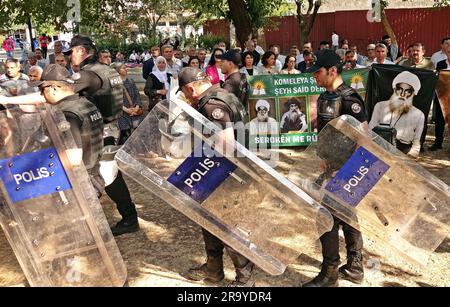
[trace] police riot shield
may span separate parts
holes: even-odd
[[[450,187],[424,169],[379,136],[369,130],[362,124],[351,116],[344,115],[330,122],[319,134],[318,143],[310,146],[305,152],[301,153],[288,178],[325,206],[333,215],[359,230],[375,242],[387,244],[390,250],[394,250],[410,263],[425,265],[429,256],[449,234],[450,214]]]
[[[235,140],[233,132],[226,137],[227,130],[211,122],[184,101],[173,95],[170,103],[166,101],[157,105],[142,123],[115,157],[121,170],[158,197],[233,248],[268,273],[274,275],[283,274],[287,265],[294,262],[302,252],[308,252],[317,241],[320,235],[332,228],[332,216],[328,211]]]
[[[110,230],[97,196],[81,158],[81,150],[78,150],[70,132],[70,126],[61,111],[48,105],[36,109],[29,106],[21,108],[15,107],[0,112],[0,223],[30,285],[35,286],[123,286],[127,275],[123,260]]]

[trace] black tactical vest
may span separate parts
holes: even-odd
[[[92,71],[98,75],[102,81],[102,88],[88,97],[98,108],[102,115],[105,122],[110,122],[120,117],[122,113],[123,101],[123,83],[120,76],[116,70],[106,65],[98,63],[85,65],[82,69]]]
[[[88,170],[94,168],[99,161],[102,154],[103,146],[103,118],[96,106],[84,97],[80,97],[79,100],[72,100],[64,101],[58,105],[63,113],[70,113],[76,115],[76,116],[82,124],[81,127],[81,134],[83,154],[83,162]]]
[[[355,91],[351,87],[345,86],[341,86],[333,92],[325,92],[321,94],[318,100],[318,131],[320,132],[329,122],[338,117],[342,115],[343,100],[352,95]]]

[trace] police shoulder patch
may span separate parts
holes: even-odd
[[[225,114],[223,110],[218,108],[216,110],[215,108],[213,112],[212,113],[212,117],[217,120],[220,120],[224,118]]]
[[[356,114],[360,113],[362,110],[361,106],[359,105],[361,104],[355,103],[351,106],[352,111]]]

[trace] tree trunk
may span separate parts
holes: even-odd
[[[305,1],[303,0],[298,0],[294,2],[296,2],[297,10],[297,18],[299,26],[300,34],[300,45],[299,47],[302,51],[302,47],[305,42],[309,41],[309,36],[311,32],[317,16],[319,8],[322,4],[321,0],[313,1],[315,0],[308,0],[308,8],[306,14],[303,14],[301,10],[302,6]]]
[[[184,17],[185,16],[180,16],[178,21],[181,31],[181,40],[180,45],[184,46],[186,42],[186,21]]]
[[[265,31],[264,28],[260,28],[257,32],[258,34],[257,39],[258,37],[258,44],[265,50],[267,50],[267,44],[265,35]]]
[[[386,15],[385,8],[382,8],[381,16],[381,20],[384,28],[388,36],[389,35],[391,39],[391,41],[392,43],[398,45],[395,33],[391,26],[389,21]]]
[[[231,19],[236,29],[236,36],[242,48],[245,48],[246,41],[250,39],[252,34],[252,26],[251,21],[247,13],[245,4],[243,0],[227,0],[229,6]]]
[[[32,53],[33,52],[35,52],[35,48],[33,38],[33,31],[31,17],[29,17],[27,23],[30,36],[31,44]]]

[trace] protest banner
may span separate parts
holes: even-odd
[[[435,72],[423,69],[408,68],[396,65],[385,65],[377,64],[372,66],[369,78],[366,103],[369,119],[371,119],[375,104],[381,101],[389,100],[393,92],[393,80],[398,74],[404,71],[409,71],[419,78],[421,85],[420,91],[414,96],[413,105],[424,113],[427,119],[431,107],[431,103],[434,97],[435,88],[437,80],[437,75]]]
[[[249,77],[250,90],[248,108],[250,119],[250,146],[272,146],[283,147],[306,146],[317,141],[317,101],[320,95],[325,89],[317,86],[316,82],[312,74],[300,74],[296,75],[269,75]],[[343,72],[342,76],[346,84],[356,89],[364,99],[368,80],[369,69],[358,69]]]

